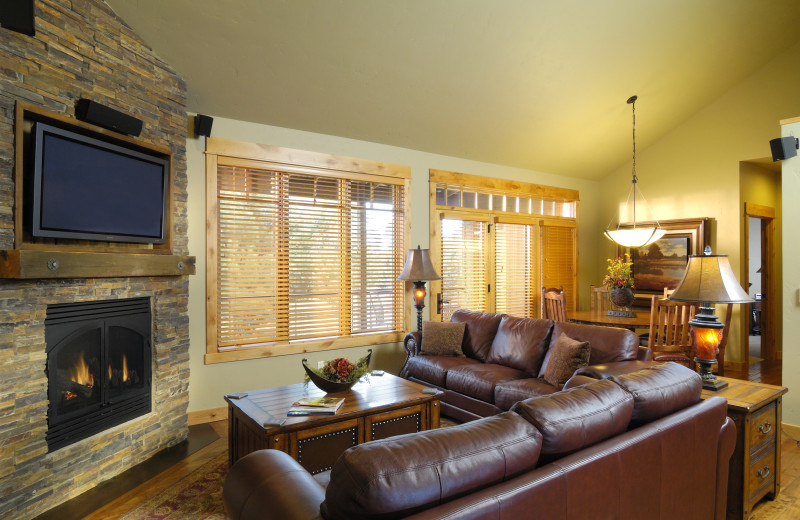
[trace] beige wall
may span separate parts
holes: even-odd
[[[780,164],[774,167],[777,171],[755,164],[743,162],[740,167],[740,209],[746,202],[770,207],[775,209],[776,214],[775,225],[773,269],[775,273],[773,285],[775,293],[767,296],[775,303],[775,349],[779,357],[782,346],[782,334],[783,330],[782,309],[783,290],[782,283],[783,277],[782,230],[781,181]],[[753,265],[753,272],[760,266],[760,247],[758,247],[758,257],[750,256],[750,266],[742,266],[742,276],[739,280],[744,280],[743,272]],[[757,220],[754,229],[757,234],[749,233],[757,240],[760,235],[760,225]],[[742,254],[748,246],[744,240],[744,231],[742,228],[742,241],[740,250]]]
[[[786,224],[783,228],[783,331],[783,384],[791,390],[784,396],[783,417],[784,422],[800,426],[800,386],[794,383],[800,370],[800,349],[798,349],[798,338],[800,338],[800,267],[800,234],[797,227],[800,220],[800,155],[782,162],[782,195],[783,219]],[[782,127],[781,136],[800,136],[800,116]],[[800,114],[798,110],[795,115]]]
[[[600,237],[595,228],[596,222],[605,218],[598,214],[599,183],[538,172],[471,161],[372,143],[214,117],[212,136],[408,165],[412,168],[411,194],[411,248],[418,244],[427,248],[429,239],[428,170],[432,168],[580,190],[579,219],[579,286],[586,286],[598,276],[584,277],[583,272],[596,272],[593,253],[597,248]],[[303,374],[300,361],[304,355],[293,355],[262,359],[205,365],[205,186],[204,139],[189,139],[187,145],[189,240],[190,254],[197,256],[197,275],[190,277],[189,294],[191,375],[189,389],[189,411],[200,411],[224,406],[223,395],[227,393],[301,382]],[[373,366],[397,373],[405,356],[402,345],[392,344],[374,348]],[[306,354],[312,366],[318,361],[342,355],[354,359],[364,354],[365,348]],[[588,298],[583,290],[582,299]]]
[[[797,94],[797,86],[800,82],[800,44],[792,47],[677,127],[653,145],[637,154],[637,167],[641,189],[659,219],[711,217],[715,220],[711,243],[715,253],[729,255],[734,272],[740,273],[740,245],[742,212],[739,180],[740,162],[763,158],[770,155],[769,140],[779,135],[778,121],[800,112],[800,98]],[[630,162],[609,175],[603,183],[603,212],[612,212],[622,204],[630,186]],[[736,361],[744,359],[739,320],[740,309],[736,309],[725,359]],[[647,91],[642,90],[638,106],[639,120],[645,119]],[[607,255],[613,254],[613,245],[605,241],[601,250]],[[637,124],[637,133],[644,130]]]

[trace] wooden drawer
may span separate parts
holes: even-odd
[[[765,443],[770,441],[775,437],[778,426],[777,419],[777,408],[775,403],[773,402],[753,414],[750,421],[749,428],[749,435],[750,443],[749,448],[752,455]]]
[[[363,442],[363,419],[354,419],[345,421],[299,431],[290,435],[290,449],[289,454],[294,458],[308,471],[313,474],[319,473],[330,469],[338,458],[346,449],[359,444]]]
[[[747,477],[749,494],[747,498],[748,503],[752,506],[754,504],[774,488],[777,470],[775,444],[770,445],[766,445],[753,459],[749,468]]]
[[[414,406],[377,414],[366,417],[365,432],[365,441],[384,439],[393,436],[421,431],[429,429],[429,419],[427,415],[427,406],[423,405]]]

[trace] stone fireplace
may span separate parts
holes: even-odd
[[[30,519],[151,457],[158,452],[187,438],[189,359],[188,275],[137,275],[133,272],[69,278],[29,278],[10,276],[0,269],[0,498],[0,519]],[[150,49],[102,0],[39,0],[35,2],[36,32],[34,37],[0,28],[0,52],[4,57],[0,70],[0,258],[15,247],[17,224],[14,214],[16,187],[15,165],[25,158],[17,156],[15,110],[18,101],[73,118],[77,99],[87,98],[144,120],[140,143],[169,148],[172,158],[171,255],[189,255],[187,238],[185,145],[187,132],[186,85],[176,72]],[[49,325],[62,306],[123,302],[130,298],[148,302],[150,332],[120,332],[112,325],[88,336],[138,335],[151,341],[148,350],[123,355],[83,351],[82,355],[51,345]],[[151,394],[146,400],[150,409],[135,417],[124,415],[102,432],[92,431],[55,449],[48,419],[50,415],[69,424],[78,409],[102,409],[107,402],[136,401],[147,386]],[[48,375],[60,372],[62,377],[53,390],[48,385]],[[68,392],[81,396],[82,406],[73,405]],[[70,244],[72,255],[81,255],[81,244]],[[71,377],[74,363],[83,376]],[[76,358],[89,356],[84,369]],[[33,252],[44,253],[50,243]],[[52,363],[47,362],[56,347]]]

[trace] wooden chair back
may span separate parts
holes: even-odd
[[[722,334],[722,339],[719,345],[719,350],[716,358],[718,362],[716,375],[724,376],[724,356],[731,324],[733,306],[732,304],[728,304],[723,322],[724,326]]]
[[[561,286],[557,289],[553,288],[549,289],[542,287],[543,318],[552,320],[565,322],[567,321],[566,312],[566,298],[562,287]]]
[[[653,351],[653,361],[675,361],[694,369],[694,349],[690,334],[690,328],[689,321],[693,319],[698,307],[696,303],[676,302],[658,296],[652,296],[648,347]]]
[[[590,310],[606,311],[611,308],[611,303],[609,299],[609,291],[607,287],[602,286],[598,287],[590,284]]]

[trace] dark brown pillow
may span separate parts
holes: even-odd
[[[564,384],[573,374],[577,369],[588,365],[591,349],[588,342],[580,342],[572,339],[562,332],[555,343],[543,376],[544,380],[550,384],[558,387]]]
[[[420,353],[430,355],[453,356],[464,356],[462,349],[462,344],[465,328],[465,323],[438,322],[426,321],[423,324],[421,348]]]

